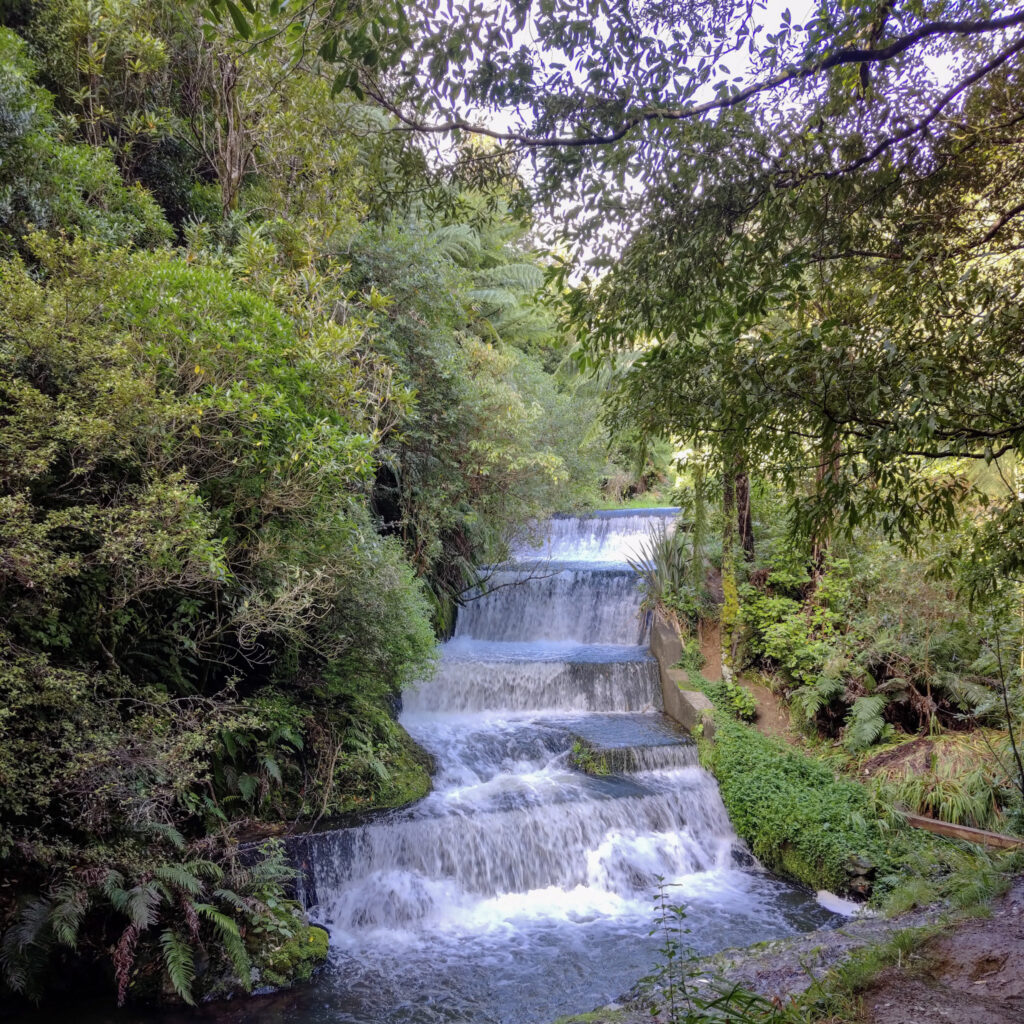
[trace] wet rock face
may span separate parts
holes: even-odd
[[[858,855],[853,855],[849,860],[846,867],[848,879],[847,885],[850,892],[854,894],[865,898],[871,893],[876,875],[876,868],[870,861]]]

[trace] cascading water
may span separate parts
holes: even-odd
[[[332,965],[303,999],[297,1021],[537,1024],[611,1000],[628,989],[655,961],[657,940],[648,936],[659,877],[672,886],[673,899],[687,904],[693,946],[705,951],[776,937],[823,924],[829,916],[803,894],[763,874],[735,837],[713,779],[698,767],[694,747],[660,713],[657,668],[644,645],[635,577],[624,564],[662,510],[554,520],[539,546],[524,545],[515,551],[516,563],[492,574],[487,591],[460,611],[454,638],[442,647],[438,674],[404,695],[403,725],[438,762],[434,791],[420,803],[366,825],[308,837],[312,915],[330,929]],[[603,753],[611,773],[594,777],[571,768],[568,754],[577,741]]]

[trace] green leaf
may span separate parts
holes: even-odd
[[[250,38],[252,34],[252,29],[250,23],[241,9],[233,0],[224,0],[224,1],[236,30],[241,37],[246,40]]]

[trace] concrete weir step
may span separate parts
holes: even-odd
[[[658,661],[664,712],[692,734],[699,726],[705,739],[713,739],[715,726],[712,703],[705,694],[692,688],[688,671],[675,667],[682,655],[682,646],[677,630],[659,614],[655,613],[650,631],[650,651]]]
[[[573,722],[574,752],[570,759],[574,766],[591,774],[627,774],[650,771],[694,768],[698,763],[697,749],[691,738],[670,718],[662,714],[638,714],[634,715],[597,716]]]
[[[574,765],[589,773],[630,774],[649,771],[676,770],[698,766],[697,746],[692,742],[680,743],[673,745],[623,747],[596,747],[583,740],[578,740],[581,750],[570,758]]]

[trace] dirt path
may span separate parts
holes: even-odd
[[[763,734],[791,742],[792,738],[790,730],[790,715],[782,699],[765,686],[741,678],[741,683],[752,693],[757,705],[757,716],[754,727]]]
[[[922,949],[920,959],[904,967],[885,970],[864,996],[864,1024],[1022,1024],[1024,1020],[1024,878],[1018,878],[1009,892],[994,903],[991,917],[959,922],[948,934],[932,940]]]
[[[740,682],[753,694],[758,710],[755,726],[761,733],[787,741],[791,739],[789,714],[782,699],[764,686],[741,677]],[[705,664],[701,671],[704,678],[710,681],[719,681],[722,676],[722,667],[720,629],[719,624],[715,622],[702,623],[700,638],[701,648]]]
[[[701,674],[704,678],[712,682],[721,680],[722,674],[721,642],[720,625],[716,622],[703,622],[700,628],[700,644],[704,662]]]

